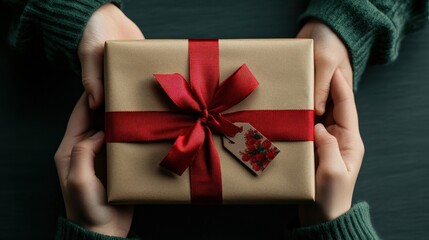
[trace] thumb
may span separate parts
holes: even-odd
[[[82,74],[82,82],[85,89],[88,95],[89,103],[90,108],[94,110],[99,107],[102,103],[104,98],[104,93],[102,80],[103,78],[103,49],[97,49],[97,51],[88,51],[84,53],[80,53],[79,57],[81,62]]]
[[[68,178],[70,181],[70,177],[81,180],[85,180],[91,177],[95,176],[94,163],[95,158],[96,154],[100,151],[103,145],[104,141],[104,134],[101,130],[93,135],[78,143],[74,146],[71,155],[70,169],[69,171]]]
[[[327,131],[323,124],[319,123],[319,124],[315,125],[315,143],[317,151],[319,162],[318,169],[324,169],[328,171],[327,173],[333,174],[337,171],[343,171],[345,168],[344,161],[343,163],[338,143],[336,138]]]

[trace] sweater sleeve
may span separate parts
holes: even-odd
[[[131,238],[126,238],[111,236],[106,235],[93,232],[90,231],[64,218],[60,217],[58,221],[57,231],[55,239],[58,240],[90,240],[88,239],[95,240],[140,240],[140,238],[130,237]]]
[[[52,62],[56,60],[61,59],[70,65],[71,69],[80,75],[80,65],[77,54],[77,48],[87,23],[92,14],[100,7],[105,4],[111,2],[115,4],[119,7],[121,6],[121,0],[75,0],[71,1],[67,0],[29,0],[24,6],[16,28],[11,31],[10,38],[11,43],[19,50],[23,51],[30,47],[34,47],[33,43],[39,41],[41,42],[48,60]],[[17,5],[23,1],[16,1]]]
[[[311,226],[295,229],[292,234],[292,239],[296,240],[300,239],[304,240],[308,239],[345,240],[363,239],[374,240],[379,239],[377,234],[372,225],[370,217],[369,206],[366,202],[360,202],[362,203],[355,204],[348,212],[329,222],[319,224]]]
[[[303,25],[308,19],[313,18],[317,19],[325,23],[334,31],[338,34],[348,48],[354,73],[354,85],[355,89],[368,63],[375,64],[379,64],[391,62],[397,58],[401,40],[409,32],[422,28],[427,21],[429,16],[429,0],[312,0],[300,19],[300,25]]]

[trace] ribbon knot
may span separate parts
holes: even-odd
[[[209,113],[207,109],[203,109],[201,112],[200,118],[202,123],[205,124],[207,124],[207,118],[209,117]]]

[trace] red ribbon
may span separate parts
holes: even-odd
[[[162,166],[180,175],[190,166],[191,190],[191,203],[196,204],[222,204],[222,192],[220,160],[212,138],[212,131],[219,134],[233,136],[242,129],[233,124],[233,122],[248,122],[265,135],[269,140],[276,140],[313,141],[313,110],[257,110],[243,111],[225,114],[220,114],[243,100],[256,89],[258,83],[246,65],[242,65],[239,69],[219,85],[219,48],[217,40],[189,40],[189,51],[190,79],[189,83],[179,74],[154,74],[155,78],[168,96],[181,111],[177,112],[167,111],[117,112],[106,112],[106,142],[134,142],[176,139],[172,147],[162,162]]]

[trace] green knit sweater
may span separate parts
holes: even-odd
[[[301,26],[310,18],[319,19],[333,29],[343,41],[347,47],[351,58],[354,75],[355,89],[362,74],[368,63],[387,63],[393,61],[397,56],[401,40],[408,33],[422,27],[428,19],[429,7],[429,0],[312,0],[300,19]],[[87,22],[94,11],[107,2],[112,2],[121,7],[121,0],[1,0],[11,7],[20,14],[18,22],[10,35],[11,42],[19,49],[24,51],[35,42],[42,42],[46,57],[53,62],[58,59],[67,59],[73,71],[79,74],[80,70],[80,64],[77,57],[77,48]],[[359,203],[346,213],[333,221],[314,226],[296,229],[293,233],[294,239],[378,239],[370,221],[369,208],[366,203]],[[91,232],[67,220],[60,218],[58,225],[57,239],[121,239]]]
[[[429,18],[429,0],[312,0],[307,9],[302,15],[300,19],[301,25],[311,18],[319,19],[331,28],[343,41],[348,48],[351,59],[354,77],[354,86],[355,90],[368,63],[373,64],[382,64],[391,62],[397,58],[401,40],[410,32],[420,29],[425,25]]]
[[[66,62],[70,64],[70,69],[80,77],[80,64],[77,53],[78,45],[82,36],[87,23],[92,14],[100,7],[105,4],[111,2],[121,8],[121,0],[1,0],[14,10],[21,14],[15,28],[11,28],[10,41],[18,50],[26,51],[29,46],[33,46],[35,42],[42,42],[45,54],[50,62],[55,62],[61,58],[61,63]]]
[[[332,221],[312,226],[295,229],[292,233],[292,239],[299,240],[299,239],[304,240],[320,239],[329,240],[351,240],[355,239],[360,240],[370,240],[379,239],[372,225],[370,218],[369,207],[366,202],[360,202],[362,203],[355,204],[349,211]],[[113,240],[126,239],[104,235],[91,232],[84,228],[63,218],[60,218],[58,224],[56,239],[59,240],[82,240],[86,239],[97,240]],[[128,239],[139,239],[137,238],[125,238]]]

